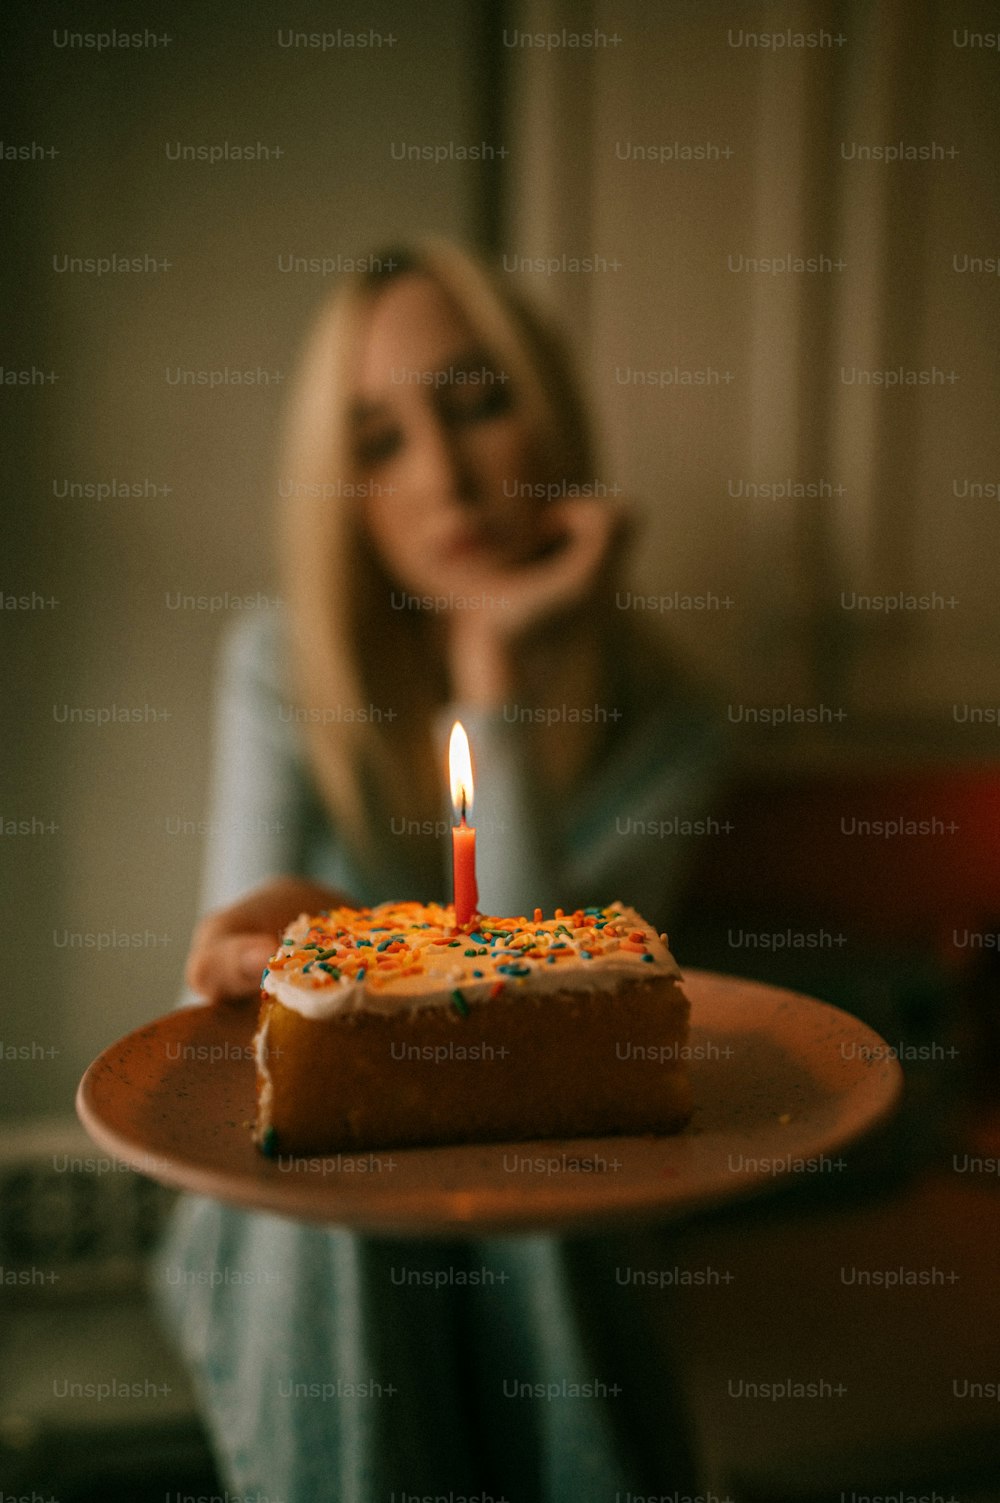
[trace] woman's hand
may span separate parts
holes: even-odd
[[[550,503],[544,514],[550,541],[544,556],[515,570],[504,570],[499,584],[508,604],[498,615],[497,621],[501,634],[508,640],[516,639],[550,617],[584,603],[601,575],[624,544],[629,519],[625,510],[606,501],[587,498]]]
[[[233,904],[207,915],[196,927],[185,967],[185,978],[190,989],[210,1002],[236,999],[257,993],[264,965],[276,949],[284,927],[302,912],[312,913],[351,901],[333,888],[305,879],[284,877],[271,880]]]
[[[587,498],[550,503],[545,512],[550,541],[540,557],[515,567],[470,570],[453,586],[456,593],[474,594],[482,603],[478,609],[455,610],[448,621],[453,690],[457,698],[477,703],[496,703],[513,691],[512,657],[515,644],[548,619],[582,605],[624,544],[630,519],[624,508],[609,504],[606,500]]]

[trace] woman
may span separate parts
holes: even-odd
[[[717,759],[714,724],[661,652],[617,606],[624,514],[596,484],[586,427],[558,345],[511,293],[456,248],[434,244],[371,259],[381,269],[347,282],[316,324],[291,405],[281,489],[285,504],[278,541],[288,618],[243,622],[225,652],[204,910],[189,956],[186,979],[195,995],[220,1003],[253,995],[280,928],[303,909],[399,898],[446,899],[449,886],[445,747],[452,722],[462,718],[474,749],[481,909],[512,914],[622,898],[663,924],[680,878],[678,851],[640,833],[651,822],[703,812]],[[630,1490],[694,1490],[683,1425],[676,1417],[661,1317],[619,1271],[657,1258],[655,1237],[524,1237],[448,1243],[367,1238],[187,1200],[178,1210],[162,1276],[169,1313],[198,1378],[215,1444],[230,1487],[292,1502],[436,1493],[580,1500]]]

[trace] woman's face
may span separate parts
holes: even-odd
[[[368,532],[389,575],[409,591],[439,594],[470,582],[477,572],[514,568],[539,555],[548,539],[544,503],[524,490],[539,479],[537,456],[511,381],[437,283],[427,274],[411,273],[391,282],[374,300],[361,344],[352,421],[358,472],[368,488],[363,506]]]

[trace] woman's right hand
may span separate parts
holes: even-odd
[[[253,996],[258,991],[263,969],[278,945],[283,928],[302,912],[315,913],[320,910],[349,903],[350,899],[336,890],[310,880],[293,877],[271,879],[235,903],[206,915],[196,927],[185,966],[185,979],[191,990],[211,1003]]]

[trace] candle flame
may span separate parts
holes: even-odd
[[[456,721],[452,729],[449,747],[449,768],[451,796],[457,818],[466,818],[471,812],[473,797],[473,779],[471,755],[467,734],[461,722]]]

